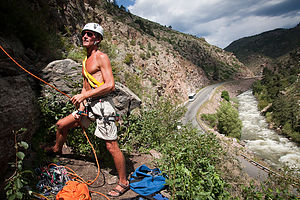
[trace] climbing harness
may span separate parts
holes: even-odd
[[[101,115],[95,113],[92,109],[91,105],[85,105],[85,111],[86,109],[85,113],[87,114],[87,117],[89,112],[93,114],[94,115],[96,119],[103,120],[103,123],[106,124],[110,125],[110,122],[115,122],[119,121],[119,115],[114,113],[110,113],[109,115],[105,115],[104,110],[104,109],[101,103],[102,103],[102,101],[100,98],[99,100],[101,107],[100,109]]]
[[[96,161],[98,171],[96,176],[94,180],[90,180],[86,181],[82,178],[73,170],[72,169],[65,166],[68,172],[67,172],[69,176],[71,176],[78,181],[87,185],[90,185],[94,183],[98,178],[100,174],[100,167],[96,153],[96,152],[92,144],[89,139],[85,130],[83,126],[81,126],[82,129],[84,134],[87,139],[88,142],[92,148],[93,153]],[[37,79],[56,90],[62,94],[66,96],[70,99],[71,99],[71,97],[65,93],[58,89],[54,86],[48,83],[42,79],[33,74],[27,70],[23,67],[8,54],[0,44],[0,46],[1,50],[18,66],[23,70],[32,76]],[[105,195],[101,193],[94,191],[89,191],[92,193],[96,193],[103,196],[104,197],[109,200],[109,198]],[[41,194],[32,193],[36,196],[41,198],[48,199]],[[105,84],[102,81],[98,87],[101,85]],[[50,164],[56,166],[58,167],[58,165],[52,164]],[[64,166],[59,166],[59,167],[63,167]]]

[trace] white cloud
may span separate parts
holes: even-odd
[[[300,22],[300,5],[298,0],[239,0],[177,0],[136,0],[135,4],[128,7],[131,13],[132,13],[167,26],[171,25],[175,29],[187,33],[203,37],[210,43],[223,48],[233,41],[243,37],[252,35],[277,28],[284,27],[292,27]]]

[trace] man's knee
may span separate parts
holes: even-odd
[[[60,120],[56,123],[57,131],[64,131],[66,129],[66,125],[64,124],[62,120]]]
[[[117,141],[106,141],[106,147],[108,151],[112,154],[116,152],[120,151],[119,147],[117,143]]]

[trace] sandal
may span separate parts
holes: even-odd
[[[123,190],[118,190],[115,188],[111,190],[111,192],[113,191],[117,193],[116,195],[110,195],[109,193],[106,195],[113,197],[118,197],[122,195],[130,189],[130,187],[129,182],[127,186],[121,183],[118,183],[117,187],[118,185],[123,188],[121,189]]]

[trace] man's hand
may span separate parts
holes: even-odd
[[[78,94],[74,96],[70,99],[73,104],[78,108],[81,102],[83,102],[85,100],[85,96],[82,94]]]
[[[73,115],[76,120],[79,120],[81,117],[81,115],[76,113],[76,114]]]

